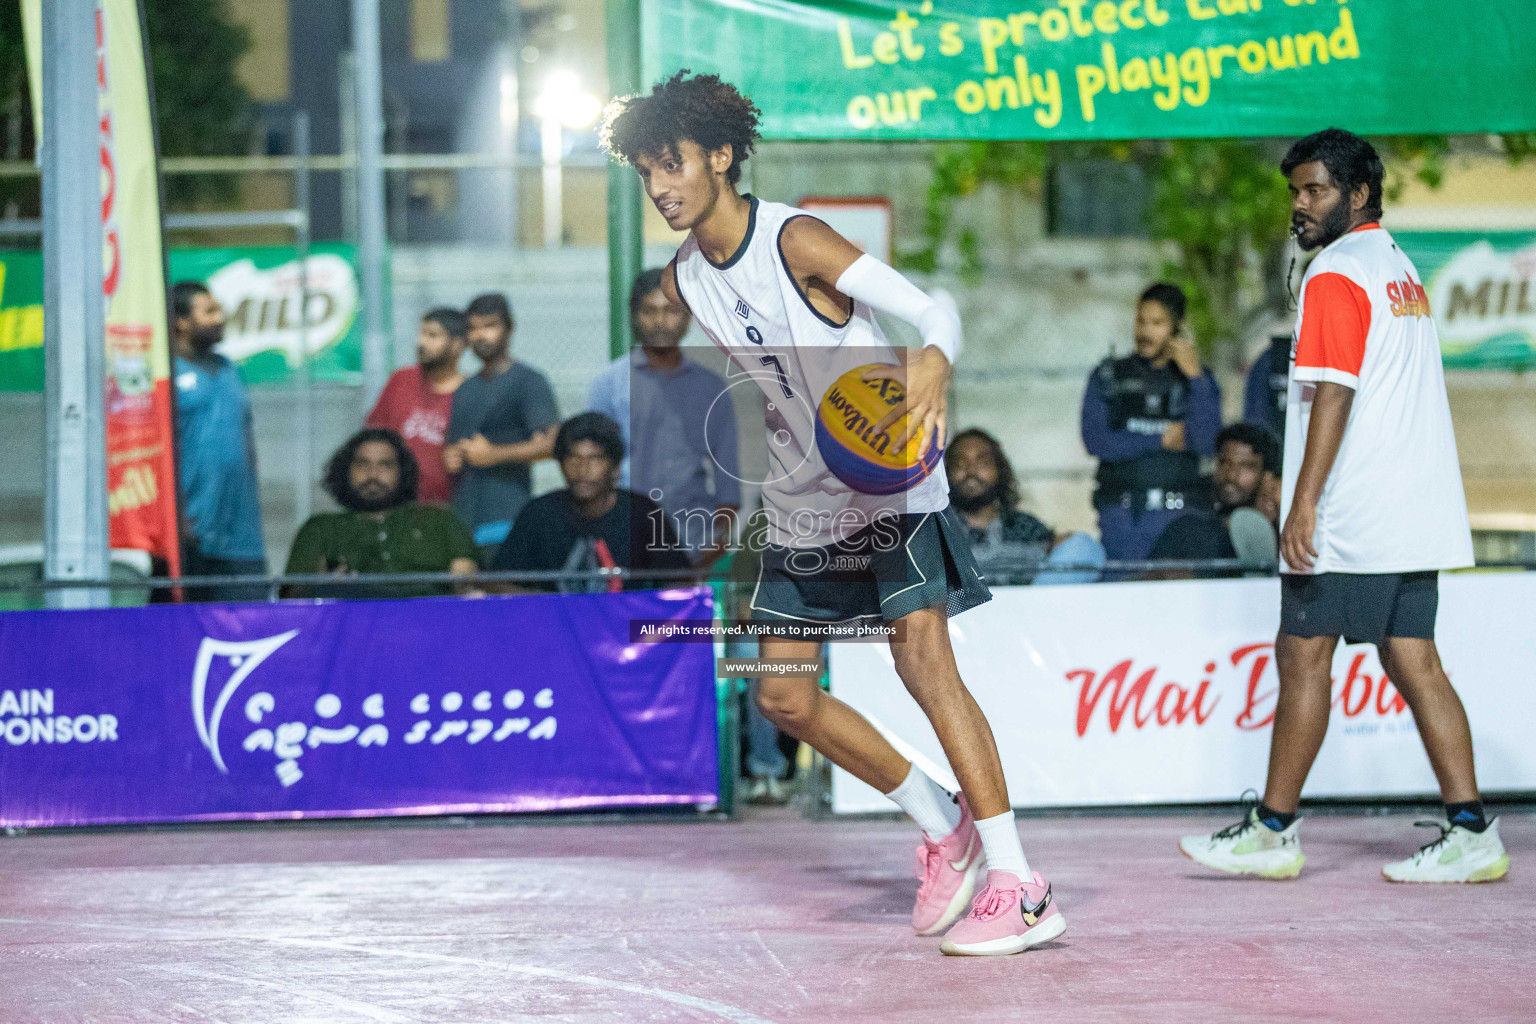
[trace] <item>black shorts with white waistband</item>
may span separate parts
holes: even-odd
[[[1387,637],[1434,639],[1438,608],[1438,571],[1374,574],[1325,573],[1313,575],[1282,574],[1281,633],[1299,637],[1343,637],[1347,643],[1370,643],[1380,645]]]
[[[990,592],[978,568],[955,512],[948,507],[937,513],[887,514],[840,543],[820,548],[793,548],[768,545],[763,552],[762,565],[751,602],[752,618],[764,621],[854,622],[862,620],[892,622],[922,608],[944,605],[950,618],[991,599]]]

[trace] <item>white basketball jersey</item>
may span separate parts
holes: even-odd
[[[751,209],[746,237],[735,254],[722,264],[711,263],[690,234],[673,261],[678,292],[707,336],[733,360],[732,384],[745,376],[754,379],[767,397],[767,443],[770,469],[762,487],[771,544],[792,547],[822,547],[847,538],[882,512],[932,513],[948,506],[947,480],[941,467],[904,494],[892,496],[867,495],[854,491],[831,474],[816,446],[816,411],[826,390],[844,372],[869,363],[897,364],[896,354],[883,335],[869,307],[856,301],[851,317],[842,326],[814,309],[790,274],[780,250],[779,237],[787,221],[807,214],[792,207],[749,197]]]
[[[1282,489],[1282,523],[1292,507],[1305,451],[1317,386],[1327,381],[1354,389],[1344,436],[1316,507],[1314,573],[1383,574],[1469,567],[1474,564],[1474,552],[1437,329],[1418,270],[1385,229],[1373,223],[1356,228],[1330,244],[1311,262],[1302,286],[1288,398]],[[1299,572],[1282,561],[1281,572]]]

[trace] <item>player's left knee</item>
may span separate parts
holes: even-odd
[[[962,687],[952,659],[945,650],[909,650],[896,659],[897,674],[921,706],[930,699],[940,697]]]
[[[1414,638],[1393,638],[1388,639],[1384,666],[1391,676],[1433,683],[1439,681],[1445,674],[1434,641]]]
[[[900,619],[902,630],[900,641],[892,643],[891,650],[897,672],[910,691],[921,701],[921,694],[950,688],[959,682],[949,641],[947,621],[941,610],[926,609]]]

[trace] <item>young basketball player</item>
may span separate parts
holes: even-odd
[[[1384,865],[1383,876],[1394,882],[1481,882],[1501,878],[1510,866],[1494,821],[1486,819],[1476,780],[1472,739],[1465,711],[1442,666],[1435,643],[1439,570],[1473,565],[1473,551],[1436,327],[1417,269],[1380,224],[1384,167],[1371,144],[1344,130],[1329,129],[1296,142],[1281,165],[1293,196],[1293,233],[1303,250],[1321,250],[1305,273],[1292,357],[1283,465],[1281,558],[1282,602],[1276,657],[1280,684],[1265,793],[1240,821],[1211,835],[1184,837],[1180,849],[1198,863],[1226,872],[1272,878],[1294,878],[1303,866],[1297,812],[1302,788],[1329,726],[1333,656],[1339,639],[1376,644],[1385,670],[1408,705],[1441,788],[1447,815],[1441,836],[1407,859]]]
[[[949,929],[941,948],[950,955],[1011,954],[1061,935],[1066,926],[1044,877],[1031,870],[1023,854],[990,725],[959,676],[949,641],[947,618],[990,599],[949,501],[943,472],[931,474],[893,501],[852,491],[831,473],[817,450],[815,410],[827,386],[847,364],[885,363],[865,378],[904,380],[907,402],[875,427],[890,428],[903,410],[926,447],[943,442],[948,382],[961,337],[959,317],[823,223],[801,211],[737,192],[741,171],[758,138],[759,110],[718,77],[682,72],[643,95],[614,102],[605,118],[604,145],[614,157],[635,167],[651,200],[670,226],[690,233],[662,278],[665,292],[686,304],[711,340],[757,378],[767,396],[771,474],[763,489],[770,536],[752,603],[754,618],[773,621],[897,623],[902,641],[890,644],[897,673],[929,719],[962,788],[955,800],[906,759],[856,711],[820,690],[814,678],[764,678],[756,696],[764,715],[850,773],[890,796],[923,829],[913,926],[923,936]],[[917,327],[924,346],[903,361],[889,348],[872,314],[878,309]],[[764,638],[764,658],[816,658],[819,641]],[[985,884],[965,915],[983,855],[989,868]]]

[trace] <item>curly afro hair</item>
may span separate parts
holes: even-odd
[[[760,110],[735,87],[712,74],[694,75],[686,68],[654,87],[649,95],[637,95],[613,100],[606,110],[601,135],[603,148],[620,162],[633,166],[638,157],[675,153],[679,142],[686,140],[694,142],[707,152],[731,145],[732,161],[726,176],[732,185],[740,181],[742,164],[747,160],[759,138]]]

